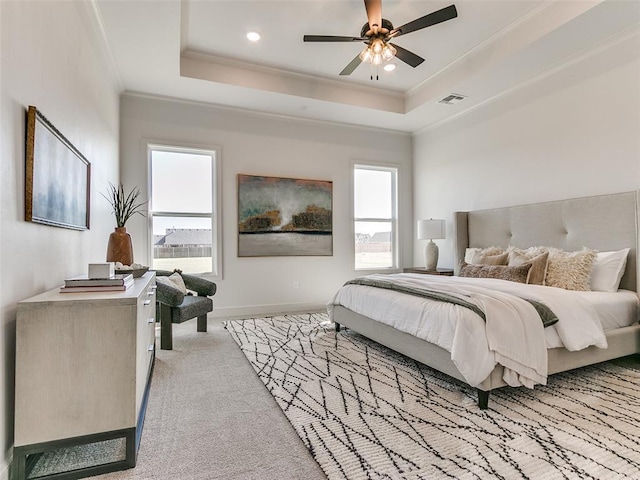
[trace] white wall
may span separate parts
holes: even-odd
[[[453,267],[452,216],[455,212],[634,190],[640,187],[640,40],[637,34],[598,52],[592,52],[580,61],[446,124],[414,136],[414,218],[443,218],[447,220],[447,239],[437,241],[440,247],[440,267]],[[415,242],[414,260],[421,261],[424,242]]]
[[[109,208],[97,191],[106,190],[107,181],[118,182],[118,164],[119,107],[118,93],[98,47],[85,6],[80,2],[56,1],[4,1],[0,3],[1,57],[1,126],[0,130],[1,160],[0,205],[1,211],[0,256],[1,278],[0,299],[2,310],[0,336],[0,382],[2,393],[0,397],[0,431],[4,432],[0,439],[0,478],[7,478],[13,438],[14,368],[16,303],[20,300],[61,284],[66,277],[84,272],[89,262],[104,261],[108,236],[114,224]],[[28,105],[35,105],[91,163],[92,169],[90,230],[83,232],[24,222],[25,118]]]
[[[411,136],[406,134],[304,121],[170,100],[124,95],[121,104],[121,171],[127,189],[137,185],[147,194],[147,163],[145,151],[145,140],[168,142],[178,145],[221,148],[222,169],[222,247],[223,279],[218,281],[214,312],[216,316],[299,310],[307,308],[323,306],[342,283],[355,275],[353,267],[353,228],[351,222],[351,161],[394,162],[401,166],[400,181],[400,217],[408,220],[400,226],[405,252],[410,259],[412,246],[411,153]],[[333,181],[333,257],[283,257],[239,258],[237,254],[237,202],[236,177],[238,173]],[[149,265],[147,224],[144,218],[136,217],[127,228],[134,240],[134,260]],[[299,283],[299,290],[291,288],[294,281]]]

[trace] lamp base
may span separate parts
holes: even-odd
[[[438,246],[431,240],[426,244],[424,253],[425,261],[425,269],[428,271],[436,271],[437,267],[439,252]]]

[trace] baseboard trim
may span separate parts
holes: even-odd
[[[12,450],[13,452],[13,448],[11,448],[7,456],[7,458],[3,459],[0,463],[0,480],[10,480],[10,469],[13,457]]]
[[[327,306],[326,303],[299,303],[295,304],[256,305],[252,306],[240,307],[214,308],[212,314],[214,318],[247,317],[254,316],[281,314],[288,314],[301,312],[322,311],[326,311]]]

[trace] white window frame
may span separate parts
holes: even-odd
[[[352,233],[351,237],[353,257],[353,267],[355,272],[376,271],[382,271],[386,272],[399,270],[400,248],[400,241],[398,215],[398,188],[400,177],[401,168],[399,164],[361,161],[353,161],[351,168],[351,197]],[[392,218],[364,218],[356,217],[355,206],[355,173],[356,169],[376,170],[390,172],[393,174],[392,195]],[[391,246],[392,264],[390,267],[370,268],[357,268],[356,261],[355,226],[357,222],[390,222],[392,227],[391,238]]]
[[[150,262],[153,262],[153,216],[191,217],[210,218],[212,229],[212,271],[197,274],[213,279],[222,280],[222,221],[220,212],[221,198],[221,171],[220,148],[216,146],[189,145],[174,143],[168,144],[163,142],[149,141],[146,145],[148,172],[148,187],[149,195],[148,218],[148,230],[150,237],[148,244]],[[152,173],[152,151],[154,151],[207,155],[212,157],[212,213],[171,212],[161,212],[153,210],[152,200],[153,196]]]

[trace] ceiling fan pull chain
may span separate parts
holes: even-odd
[[[370,80],[373,81],[374,79],[374,68],[375,70],[375,80],[378,81],[379,79],[379,67],[376,65],[375,67],[372,63],[370,66]]]

